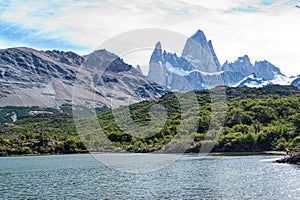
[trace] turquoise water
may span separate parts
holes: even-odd
[[[4,157],[0,158],[0,199],[222,199],[229,200],[238,199],[264,199],[268,200],[287,199],[300,199],[300,168],[296,166],[283,164],[278,164],[271,161],[279,156],[210,156],[202,157],[195,155],[184,155],[170,165],[159,170],[147,173],[128,173],[119,171],[106,166],[102,164],[90,155],[62,155],[58,156],[18,157]],[[148,157],[145,162],[154,163],[156,157]],[[118,161],[122,164],[122,158],[118,157]],[[163,155],[167,157],[172,155]]]

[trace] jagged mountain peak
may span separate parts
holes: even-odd
[[[161,43],[162,42],[158,41],[155,46],[155,49],[160,50],[162,49],[161,44]]]
[[[254,73],[254,68],[252,64],[248,55],[243,55],[245,56],[240,56],[236,61],[230,62],[227,61],[223,64],[222,69],[223,71],[236,72],[240,73],[243,77],[249,76],[250,74]]]
[[[262,60],[264,61],[256,61],[254,65],[255,71],[257,75],[264,77],[264,79],[269,80],[275,79],[274,78],[274,77],[279,75],[284,76],[281,72],[279,68],[275,66],[271,63],[266,60]]]
[[[252,87],[259,87],[270,84],[278,84],[287,85],[291,83],[292,79],[285,76],[280,72],[280,69],[269,62],[265,60],[261,61],[257,61],[253,64],[248,55],[244,55],[237,58],[237,60],[231,62],[226,61],[221,67],[216,54],[213,48],[212,41],[207,39],[203,31],[199,30],[193,35],[187,39],[181,57],[167,52],[165,50],[161,50],[161,43],[157,44],[150,60],[148,78],[164,86],[176,91],[183,91],[188,90],[191,88],[196,89],[214,87],[214,81],[210,80],[218,80],[221,78],[224,84],[228,86],[239,86],[246,85]],[[182,86],[182,84],[186,84],[186,86]]]
[[[217,71],[221,71],[221,66],[216,54],[213,47],[212,42],[210,39],[208,42],[208,45],[213,57],[213,59],[216,65],[216,69]]]
[[[290,83],[290,79],[284,76],[280,71],[280,69],[269,62],[265,60],[263,61],[255,61],[254,65],[252,64],[248,55],[240,56],[236,61],[230,63],[227,61],[223,64],[222,68],[225,74],[224,78],[226,83],[233,86],[246,84],[247,86],[251,87],[255,87],[256,84],[259,87],[269,84],[276,84],[280,83],[285,85]],[[253,73],[256,76],[252,77]],[[244,81],[243,84],[239,81]]]
[[[186,42],[181,56],[177,56],[176,54],[167,52],[161,49],[162,47],[160,42],[157,43],[153,52],[150,59],[149,65],[149,69],[148,78],[159,84],[163,86],[171,89],[175,91],[187,91],[193,89],[204,89],[207,84],[202,82],[204,81],[202,75],[209,73],[214,73],[218,74],[221,70],[220,64],[212,46],[212,42],[207,40],[203,31],[199,30],[189,38],[188,38]]]
[[[254,66],[261,65],[267,65],[275,67],[273,64],[266,60],[255,60],[254,65]]]
[[[164,62],[162,47],[161,42],[158,41],[155,46],[154,50],[150,58],[150,63],[158,63],[160,60],[160,62]]]
[[[245,55],[237,58],[239,59],[235,62],[244,63],[250,63],[251,65],[251,63],[250,59],[248,55]]]
[[[203,31],[199,30],[189,38],[188,38],[186,42],[182,53],[182,57],[186,59],[188,61],[193,65],[194,65],[196,69],[205,72],[216,72],[221,70],[219,61],[214,51],[214,49],[211,41],[207,41],[206,37]]]
[[[273,64],[266,60],[257,61],[257,59],[254,64],[254,66],[259,64],[263,65],[267,65],[270,66],[275,67]],[[278,67],[278,69],[279,69],[279,68]]]
[[[195,34],[191,36],[191,40],[192,39],[201,44],[206,44],[207,42],[206,36],[205,35],[203,31],[199,29]]]

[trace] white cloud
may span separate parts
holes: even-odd
[[[64,38],[74,43],[95,48],[104,41],[120,33],[140,28],[165,28],[189,36],[195,33],[198,29],[202,29],[206,34],[207,38],[212,39],[217,55],[222,63],[227,59],[231,61],[244,54],[248,54],[252,61],[266,59],[281,68],[283,72],[289,75],[294,74],[300,74],[298,49],[300,45],[299,35],[300,31],[298,24],[300,11],[286,1],[280,1],[270,6],[260,6],[260,0],[227,0],[182,0],[178,1],[168,0],[163,1],[153,0],[138,1],[134,0],[124,2],[117,0],[91,1],[86,2],[69,0],[54,4],[46,3],[49,1],[23,1],[14,1],[11,7],[1,14],[2,20],[11,23],[15,23],[27,28],[38,29],[36,36],[45,35],[57,38]],[[231,11],[235,8],[245,8],[249,6],[254,6],[260,11],[256,12],[245,12]]]

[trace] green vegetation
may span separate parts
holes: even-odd
[[[69,114],[40,114],[33,117],[20,120],[12,124],[5,124],[1,126],[0,133],[0,151],[3,155],[20,154],[33,154],[56,153],[71,153],[86,152],[86,149],[77,134],[74,126],[73,121]]]
[[[73,118],[69,109],[51,114],[41,114],[21,119],[14,123],[0,125],[0,151],[3,155],[20,154],[67,153],[73,153],[91,151],[115,151],[148,152],[162,150],[173,152],[177,151],[198,152],[202,146],[210,144],[214,145],[213,151],[232,152],[247,152],[275,150],[283,150],[287,147],[293,149],[300,141],[300,91],[290,86],[268,86],[260,89],[250,88],[226,88],[227,101],[226,107],[220,102],[216,101],[212,107],[209,91],[198,91],[194,93],[176,94],[172,93],[164,95],[160,100],[138,103],[112,111],[113,110],[100,111],[96,120],[92,117]],[[163,106],[166,112],[151,116],[155,105]],[[222,121],[222,115],[225,109],[226,114],[223,128]],[[95,121],[99,122],[99,127],[94,127]],[[196,99],[190,98],[196,94]],[[21,108],[24,113],[27,108]],[[211,124],[218,125],[211,128]]]

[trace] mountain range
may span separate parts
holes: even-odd
[[[251,63],[250,58],[246,55],[237,58],[237,60],[233,62],[226,61],[223,65],[221,65],[214,50],[211,40],[207,41],[205,34],[199,29],[194,35],[187,39],[181,56],[166,51],[162,49],[162,44],[158,42],[150,58],[148,78],[153,81],[174,91],[183,91],[208,89],[220,85],[224,85],[234,87],[240,87],[244,86],[251,87],[260,87],[272,84],[287,85],[293,85],[300,88],[300,81],[299,77],[288,77],[281,73],[280,69],[267,61],[256,61]]]
[[[148,75],[144,76],[140,67],[135,68],[124,62],[122,58],[104,49],[97,50],[87,55],[82,56],[72,52],[65,52],[56,50],[50,51],[41,51],[24,47],[4,49],[0,50],[0,106],[34,106],[58,108],[65,104],[73,104],[94,107],[117,107],[145,100],[157,99],[170,91],[178,91],[183,92],[193,90],[201,90],[223,85],[234,87],[260,87],[272,84],[287,85],[292,85],[300,88],[300,76],[288,77],[281,73],[280,69],[266,60],[252,63],[247,55],[240,57],[234,62],[226,62],[221,65],[215,52],[211,40],[207,41],[205,34],[199,29],[194,35],[188,38],[182,52],[181,56],[163,50],[161,42],[157,42],[150,59]]]
[[[97,50],[90,54],[85,56],[81,56],[71,52],[55,51],[39,51],[29,48],[10,48],[8,49],[0,50],[0,103],[1,107],[8,106],[33,106],[58,108],[62,105],[69,104],[87,105],[93,107],[108,107],[125,105],[144,100],[148,100],[157,99],[168,91],[143,76],[134,68],[116,55],[106,50]]]

